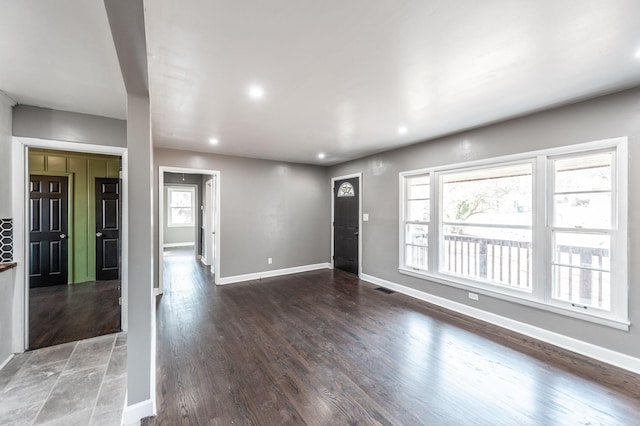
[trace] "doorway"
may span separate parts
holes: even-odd
[[[158,285],[155,294],[162,294],[164,290],[164,280],[171,278],[166,275],[164,265],[169,259],[173,266],[172,270],[176,270],[176,262],[191,262],[195,259],[201,267],[207,267],[213,276],[213,282],[218,283],[220,262],[219,255],[220,251],[219,228],[220,224],[219,213],[219,193],[220,171],[169,167],[160,166],[158,174],[158,215],[159,231],[158,240],[159,252]],[[182,239],[177,239],[178,233],[182,234]],[[180,224],[185,225],[181,233]],[[193,195],[187,195],[191,190]]]
[[[121,289],[120,270],[121,222],[120,181],[121,157],[115,156],[33,148],[27,150],[29,175],[27,220],[29,240],[28,246],[27,349],[36,349],[121,331]]]
[[[360,274],[361,270],[360,263],[361,241],[361,213],[361,174],[332,178],[332,223],[333,227],[332,240],[332,260],[334,268],[356,275]]]

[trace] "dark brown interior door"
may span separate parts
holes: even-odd
[[[119,278],[120,226],[119,179],[115,178],[96,178],[95,182],[96,190],[96,280],[114,280]]]
[[[68,278],[68,241],[67,236],[68,230],[68,177],[30,175],[30,196],[29,205],[30,209],[29,282],[31,288],[38,287],[67,284]]]
[[[335,181],[334,193],[334,267],[356,275],[358,274],[358,246],[359,224],[359,177]]]

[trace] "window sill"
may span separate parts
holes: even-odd
[[[501,293],[467,283],[454,280],[449,277],[445,277],[426,272],[418,272],[399,266],[398,270],[401,274],[464,290],[507,301],[562,315],[598,324],[625,331],[628,331],[631,324],[627,321],[620,320],[591,315],[552,305],[545,304],[515,295]]]

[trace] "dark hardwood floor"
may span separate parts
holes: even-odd
[[[71,285],[61,285],[46,287],[32,288],[29,292],[29,349],[35,349],[112,333],[120,331],[119,280],[89,282]]]
[[[547,425],[595,424],[640,425],[640,378],[635,375],[447,311],[399,294],[386,294],[346,273],[324,270],[216,287],[210,274],[189,255],[175,255],[165,258],[165,294],[157,300],[157,416],[143,420],[142,425],[316,424]]]

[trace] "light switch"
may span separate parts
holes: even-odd
[[[364,213],[363,216],[363,221],[369,221],[369,215],[366,213]]]

